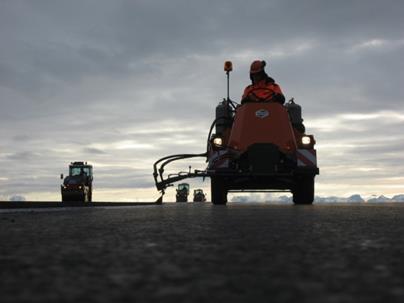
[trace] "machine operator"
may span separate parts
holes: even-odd
[[[275,83],[274,79],[268,76],[265,71],[266,62],[264,61],[257,60],[252,63],[250,69],[250,78],[253,83],[245,88],[244,93],[242,97],[241,104],[248,102],[277,102],[284,105],[285,99],[283,94],[279,85]]]

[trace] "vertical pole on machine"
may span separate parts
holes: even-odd
[[[224,71],[226,72],[227,78],[227,99],[228,103],[230,101],[229,92],[229,82],[230,72],[231,72],[233,68],[232,67],[232,62],[230,61],[226,61],[224,64]]]
[[[226,71],[227,77],[227,101],[229,101],[230,100],[229,95],[229,78],[230,72],[228,71]]]

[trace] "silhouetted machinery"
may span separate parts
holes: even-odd
[[[188,202],[189,188],[189,184],[187,183],[183,183],[179,184],[176,190],[176,202]]]
[[[92,202],[92,191],[93,171],[93,167],[85,162],[72,162],[69,166],[69,175],[63,180],[63,174],[61,174],[61,179],[64,181],[61,187],[62,202]]]
[[[205,194],[202,189],[195,189],[194,192],[193,198],[193,202],[206,202],[206,198]]]
[[[216,117],[210,128],[207,141],[207,151],[200,154],[179,154],[163,157],[154,163],[154,177],[157,189],[163,194],[156,202],[161,202],[166,188],[174,183],[186,178],[201,177],[210,177],[211,183],[211,200],[213,204],[226,204],[228,191],[291,191],[293,195],[293,203],[298,204],[312,204],[314,199],[314,180],[319,171],[317,160],[314,136],[306,134],[301,115],[301,107],[292,99],[285,105],[274,102],[247,102],[240,105],[229,99],[229,92],[227,97],[216,108]],[[171,162],[195,157],[204,157],[208,163],[206,170],[197,170],[172,174],[167,177],[163,176],[165,166]],[[232,69],[232,64],[228,61],[224,64],[229,84],[229,73]]]

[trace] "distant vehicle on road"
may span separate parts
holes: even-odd
[[[202,189],[195,189],[194,191],[193,202],[206,202],[206,196]]]
[[[63,180],[63,174],[61,174],[61,178],[64,182],[61,186],[61,190],[62,202],[92,202],[92,191],[93,171],[93,167],[85,162],[72,162],[69,166],[69,175]]]
[[[176,202],[188,202],[189,188],[189,184],[187,183],[180,183],[182,184],[178,184],[178,186],[176,190]]]

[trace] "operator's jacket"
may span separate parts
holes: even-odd
[[[277,102],[281,104],[285,103],[285,98],[283,94],[279,85],[275,83],[274,79],[267,77],[266,79],[260,80],[259,82],[250,85],[245,88],[244,93],[242,97],[241,103],[252,102]]]

